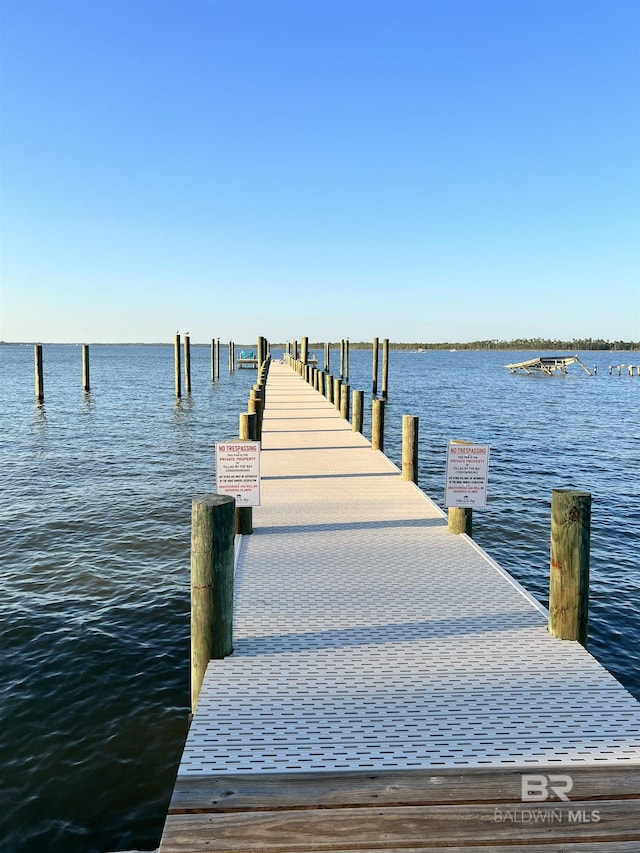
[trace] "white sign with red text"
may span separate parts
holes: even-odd
[[[489,445],[458,441],[451,441],[448,447],[446,471],[445,506],[450,507],[463,507],[482,508],[486,507],[489,456]]]
[[[235,498],[237,507],[251,507],[260,505],[260,441],[235,440],[216,442],[215,446],[216,460],[216,493],[230,495]]]

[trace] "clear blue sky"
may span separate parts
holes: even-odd
[[[217,337],[250,342],[260,333],[275,341],[308,335],[313,339],[388,337],[398,341],[461,341],[524,336],[640,339],[640,4],[635,0],[207,0],[46,0],[1,0],[2,245],[0,338],[10,341],[162,341],[188,329],[195,343]]]

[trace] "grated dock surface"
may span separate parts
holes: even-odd
[[[336,409],[284,364],[271,364],[263,431],[261,507],[254,510],[254,534],[241,539],[237,556],[234,654],[225,660],[210,662],[179,770],[179,777],[225,774],[424,769],[640,763],[640,704],[579,644],[554,639],[547,631],[545,610],[470,539],[448,533],[444,513],[413,484],[402,482],[397,468],[339,416]]]

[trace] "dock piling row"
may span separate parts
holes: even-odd
[[[552,496],[549,631],[559,638],[577,640],[586,646],[588,613],[589,549],[591,497],[588,493],[555,489]],[[336,408],[344,420],[350,420],[350,399],[352,407],[352,430],[362,432],[364,392],[354,390],[351,395],[348,379],[349,338],[340,341],[340,377],[333,377],[328,371],[330,360],[330,343],[324,346],[324,372],[308,364],[308,338],[302,337],[302,358],[296,358],[285,351],[284,360]],[[379,339],[374,337],[372,351],[372,406],[371,449],[384,452],[384,432],[385,410],[388,394],[389,339],[385,338],[382,343],[383,358],[381,396],[377,398]],[[401,480],[418,483],[418,440],[419,418],[406,414],[402,418],[402,455]],[[447,528],[450,533],[473,536],[473,511],[471,507],[447,507]]]

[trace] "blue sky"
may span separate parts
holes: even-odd
[[[80,0],[1,0],[2,229],[0,338],[9,341],[165,341],[188,329],[193,341],[252,340],[260,333],[275,341],[308,335],[313,339],[370,339],[375,335],[399,341],[459,341],[526,336],[640,340],[640,4],[633,0],[234,0]]]

